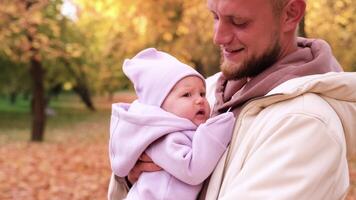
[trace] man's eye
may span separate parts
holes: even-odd
[[[244,20],[236,20],[232,19],[232,24],[238,27],[244,27],[248,25],[248,21]]]
[[[242,28],[247,26],[249,24],[246,22],[240,23],[242,22],[237,23],[233,22],[233,24],[237,27],[238,27]]]
[[[191,93],[185,93],[181,96],[186,97],[190,97],[191,95]]]

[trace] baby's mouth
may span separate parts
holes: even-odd
[[[205,116],[205,112],[202,108],[202,110],[200,110],[195,114],[199,116],[202,115],[200,116]]]

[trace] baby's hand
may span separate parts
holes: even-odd
[[[162,170],[162,168],[155,164],[149,156],[145,153],[143,153],[135,165],[129,173],[127,178],[130,183],[133,184],[137,181],[142,172],[153,172],[157,171]]]

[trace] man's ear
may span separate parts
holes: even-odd
[[[284,8],[282,15],[282,28],[284,32],[288,32],[292,31],[294,32],[296,30],[299,23],[303,17],[305,13],[306,8],[306,4],[305,0],[290,0]]]

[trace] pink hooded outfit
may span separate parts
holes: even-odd
[[[160,108],[164,100],[176,83],[183,78],[189,76],[197,76],[205,82],[204,78],[192,68],[182,63],[168,54],[151,48],[142,51],[133,58],[124,62],[123,71],[134,84],[138,99],[131,104],[119,103],[112,106],[109,150],[111,165],[114,174],[120,177],[125,177],[133,167],[142,153],[146,152],[156,164],[164,169],[157,172],[143,173],[130,190],[126,198],[130,200],[143,199],[148,200],[165,199],[196,199],[203,181],[211,174],[230,141],[233,127],[235,121],[232,113],[228,112],[209,119],[198,127],[189,120],[179,117]]]

